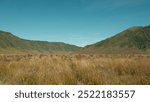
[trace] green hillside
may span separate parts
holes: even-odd
[[[11,52],[9,53],[14,52],[46,52],[55,53],[70,52],[76,51],[81,47],[74,46],[76,45],[71,45],[60,42],[55,42],[39,41],[34,41],[22,39],[8,32],[0,31],[0,53]]]
[[[114,36],[104,40],[91,45],[89,45],[85,47],[78,52],[83,53],[150,53],[150,26],[145,26],[143,27],[132,27]]]

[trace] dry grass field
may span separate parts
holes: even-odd
[[[135,84],[142,85],[142,84],[146,85],[150,85],[150,55],[95,55],[73,54],[68,54],[64,55],[54,54],[33,54],[3,55],[1,53],[0,58],[0,84],[15,84],[31,85],[35,84],[36,85],[40,84],[41,85],[45,84],[56,85],[81,85],[83,84],[88,85],[86,84],[95,85],[121,85],[131,85]]]

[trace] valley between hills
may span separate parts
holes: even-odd
[[[75,45],[67,44],[63,42],[58,42],[36,41],[28,40],[20,38],[8,32],[0,31],[0,84],[29,85],[150,85],[150,26],[138,27],[132,27],[125,30],[119,33],[114,36],[98,42],[94,44],[88,45],[82,48]]]

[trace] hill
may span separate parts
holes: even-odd
[[[60,42],[52,42],[42,41],[38,41],[26,40],[18,37],[8,32],[0,31],[0,53],[5,53],[20,52],[45,52],[56,53],[60,53],[71,52],[76,51],[81,47],[78,47],[74,45],[64,44],[66,43]]]
[[[91,45],[89,45],[85,47],[80,50],[79,49],[79,53],[103,53],[107,54],[108,53],[112,54],[123,53],[123,54],[126,53],[150,53],[150,26],[145,26],[143,27],[135,27],[127,28],[129,29],[122,31],[124,32],[120,32],[120,33],[115,35],[115,36],[108,38],[104,40]]]

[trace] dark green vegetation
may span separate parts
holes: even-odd
[[[126,30],[114,36],[104,40],[91,45],[89,45],[85,47],[78,52],[82,53],[106,53],[104,54],[111,53],[116,53],[114,54],[121,53],[150,53],[150,26],[146,26],[142,27],[133,27]]]
[[[31,52],[29,53],[34,52],[34,53],[37,52],[49,52],[54,53],[52,52],[58,53],[56,52],[60,53],[71,52],[75,51],[79,49],[80,48],[74,45],[71,45],[60,42],[55,42],[39,41],[34,41],[22,39],[8,32],[0,31],[0,52],[3,53],[11,53],[26,52]]]
[[[95,54],[138,54],[142,53],[143,54],[150,53],[150,26],[146,26],[142,27],[132,27],[112,37],[108,38],[104,40],[91,45],[89,45],[83,48],[78,47],[74,45],[71,45],[60,42],[56,42],[38,41],[34,41],[22,39],[11,34],[11,33],[0,31],[0,52],[3,53],[12,53],[25,52],[29,53],[33,52],[33,53],[37,52],[41,52],[55,53],[66,53],[70,52],[85,53],[90,54],[88,53]]]

